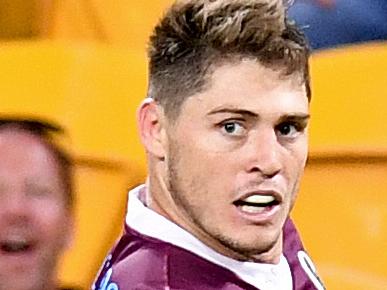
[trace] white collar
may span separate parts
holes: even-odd
[[[235,260],[220,254],[207,246],[187,231],[145,206],[138,197],[140,191],[145,186],[142,185],[129,192],[128,211],[126,217],[126,225],[144,235],[152,237],[174,245],[187,250],[213,263],[224,267],[235,273],[244,281],[262,290],[292,290],[292,279],[289,265],[285,257],[281,255],[279,264],[265,264],[249,262],[243,262]]]

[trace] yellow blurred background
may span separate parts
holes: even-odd
[[[146,95],[146,43],[152,28],[164,10],[172,1],[162,0],[137,1],[123,0],[108,1],[96,0],[2,0],[0,6],[0,114],[32,115],[56,121],[68,130],[70,143],[76,162],[77,203],[76,208],[76,238],[73,246],[65,255],[59,273],[63,284],[89,288],[104,257],[122,229],[127,189],[143,181],[146,174],[144,153],[138,139],[135,121],[136,107]],[[313,95],[311,106],[312,111],[310,156],[298,201],[293,216],[301,232],[305,245],[313,259],[328,289],[339,290],[387,290],[387,254],[383,247],[387,244],[387,105],[387,43],[369,43],[316,52],[312,56],[311,62]]]

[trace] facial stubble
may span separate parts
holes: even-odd
[[[180,217],[185,223],[179,225],[205,243],[207,242],[202,239],[203,235],[217,242],[227,249],[231,254],[230,256],[242,261],[255,261],[260,262],[256,258],[272,249],[281,237],[281,230],[273,240],[267,243],[262,243],[251,245],[244,245],[238,238],[223,234],[218,225],[212,227],[208,226],[209,221],[206,221],[203,214],[203,207],[194,204],[188,197],[197,193],[203,193],[206,189],[206,184],[199,184],[199,180],[193,176],[188,174],[188,169],[189,164],[183,160],[178,144],[170,143],[169,149],[169,153],[173,152],[173,154],[168,154],[167,161],[167,187]],[[209,196],[212,194],[208,191],[204,195]],[[195,227],[198,231],[192,231]],[[184,178],[184,172],[186,175]]]

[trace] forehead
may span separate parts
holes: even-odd
[[[25,174],[27,176],[39,176],[46,179],[58,175],[58,165],[53,153],[50,150],[46,144],[37,136],[25,130],[10,127],[6,128],[0,129],[0,171],[2,174],[9,173],[7,174],[16,173],[19,175]]]
[[[214,68],[212,73],[209,77],[206,89],[190,98],[186,101],[189,110],[196,109],[212,110],[217,107],[235,107],[235,109],[249,110],[258,114],[269,114],[308,113],[308,100],[305,87],[299,75],[284,76],[279,72],[265,67],[254,60],[247,59],[225,63]]]

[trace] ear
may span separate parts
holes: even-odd
[[[166,150],[166,143],[165,120],[164,113],[161,107],[151,98],[146,98],[141,104],[137,112],[137,120],[139,128],[141,140],[147,151],[148,152],[160,159],[164,159]]]

